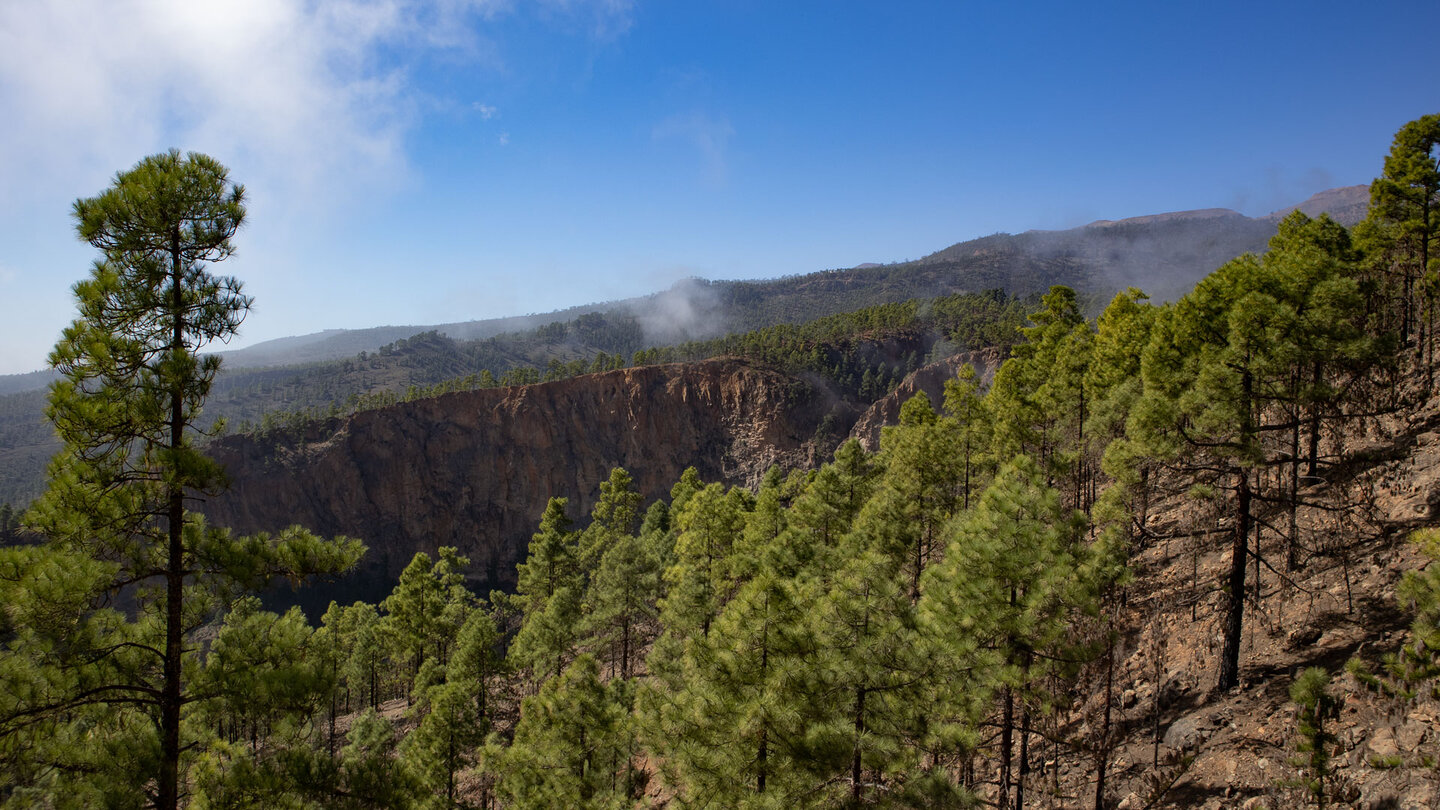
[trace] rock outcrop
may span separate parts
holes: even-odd
[[[832,405],[806,382],[742,360],[723,359],[706,362],[633,368],[537,385],[456,393],[363,412],[314,426],[302,437],[230,436],[212,444],[212,455],[226,466],[233,486],[203,506],[212,521],[244,532],[276,530],[297,523],[325,535],[346,534],[364,539],[371,549],[359,570],[340,583],[307,587],[285,601],[298,601],[312,614],[331,599],[381,599],[415,553],[452,544],[471,559],[472,584],[482,592],[491,587],[509,587],[549,497],[568,497],[570,515],[582,523],[612,467],[627,468],[647,503],[665,495],[686,467],[694,465],[705,480],[755,485],[769,466],[809,467],[826,459],[833,447],[816,447],[815,432]]]
[[[957,376],[962,366],[968,364],[974,368],[983,391],[987,389],[1006,353],[996,347],[962,353],[924,366],[907,376],[894,391],[872,404],[859,418],[849,434],[858,440],[868,452],[879,451],[881,428],[898,423],[901,406],[917,393],[924,392],[937,412],[943,405],[945,383]]]

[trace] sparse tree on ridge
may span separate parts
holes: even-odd
[[[1194,290],[1159,313],[1140,364],[1144,392],[1133,409],[1127,429],[1133,460],[1147,456],[1182,473],[1182,479],[1201,485],[1200,491],[1226,493],[1231,545],[1219,683],[1224,690],[1237,685],[1248,563],[1259,556],[1256,499],[1283,500],[1260,489],[1259,470],[1288,466],[1292,483],[1298,475],[1306,408],[1329,416],[1342,415],[1361,389],[1354,384],[1332,386],[1311,347],[1326,347],[1331,370],[1347,366],[1350,382],[1377,358],[1376,347],[1385,345],[1353,329],[1364,307],[1356,281],[1341,254],[1348,245],[1327,218],[1312,220],[1298,211],[1285,219],[1264,258],[1248,254],[1230,261],[1201,281]],[[1318,437],[1320,425],[1316,419],[1308,429]]]
[[[1436,296],[1440,293],[1440,151],[1440,114],[1430,114],[1408,123],[1396,133],[1390,153],[1386,157],[1382,175],[1372,182],[1368,218],[1357,230],[1357,236],[1366,248],[1371,266],[1389,290],[1372,309],[1379,331],[1397,331],[1403,343],[1418,333],[1417,350],[1424,353],[1433,341]],[[1433,364],[1433,347],[1424,356]],[[1399,324],[1392,319],[1393,310],[1399,311]]]

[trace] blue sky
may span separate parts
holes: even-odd
[[[251,195],[250,218],[224,271],[242,278],[257,303],[236,345],[330,328],[437,323],[534,312],[657,291],[684,277],[759,278],[914,258],[972,237],[1192,208],[1227,207],[1256,216],[1334,186],[1368,182],[1378,172],[1393,133],[1408,120],[1440,110],[1433,46],[1440,10],[1436,2],[1330,3],[795,2],[746,0],[65,0],[9,0],[0,7],[0,263],[0,374],[35,370],[73,313],[68,287],[86,273],[93,253],[73,237],[69,203],[101,191],[115,173],[166,147],[204,151],[225,162]]]

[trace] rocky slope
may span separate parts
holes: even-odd
[[[957,376],[962,366],[969,364],[974,368],[982,389],[987,389],[1005,355],[1000,349],[990,348],[972,352],[964,352],[924,366],[909,375],[891,393],[874,403],[860,415],[850,433],[868,452],[879,452],[881,428],[898,423],[901,406],[918,393],[924,392],[937,411],[944,405],[944,384]]]
[[[1420,404],[1342,438],[1352,460],[1304,493],[1316,505],[1301,519],[1310,526],[1299,570],[1282,578],[1283,552],[1278,534],[1264,533],[1258,589],[1247,612],[1241,686],[1223,693],[1215,689],[1228,548],[1206,531],[1205,507],[1181,496],[1154,504],[1131,562],[1134,575],[1118,615],[1115,676],[1110,690],[1095,665],[1042,730],[1055,742],[1042,741],[1030,807],[1094,807],[1094,743],[1107,694],[1114,712],[1107,808],[1272,808],[1304,806],[1296,761],[1296,711],[1287,694],[1297,672],[1318,665],[1335,674],[1331,692],[1342,698],[1330,796],[1345,806],[1369,808],[1440,807],[1440,703],[1433,694],[1403,701],[1374,695],[1342,670],[1352,656],[1372,662],[1404,643],[1408,617],[1394,600],[1400,577],[1426,562],[1406,539],[1411,530],[1440,525],[1440,398],[1411,394]],[[582,520],[611,466],[626,466],[648,501],[664,495],[684,467],[694,463],[706,479],[753,485],[771,463],[804,468],[825,459],[839,435],[817,440],[822,422],[854,419],[816,387],[735,359],[639,368],[508,390],[484,390],[407,403],[330,422],[296,441],[231,437],[215,447],[235,482],[230,494],[207,505],[212,518],[242,530],[273,529],[295,520],[322,532],[364,536],[373,549],[360,576],[339,585],[300,592],[312,610],[330,599],[380,598],[413,552],[454,544],[471,557],[481,586],[508,585],[549,495],[571,497],[571,515]],[[967,361],[988,381],[1001,357],[981,351],[925,367],[855,421],[851,434],[872,443],[906,397],[923,389],[938,403],[945,380]]]
[[[1146,808],[1287,808],[1313,805],[1299,786],[1297,711],[1288,694],[1295,677],[1307,667],[1323,667],[1333,675],[1329,691],[1342,700],[1331,761],[1336,775],[1327,785],[1327,804],[1370,809],[1440,807],[1440,694],[1425,691],[1410,700],[1377,695],[1343,670],[1352,657],[1377,670],[1380,656],[1397,650],[1407,640],[1410,615],[1396,600],[1396,588],[1405,572],[1424,567],[1428,561],[1409,540],[1412,530],[1440,526],[1440,397],[1418,392],[1421,405],[1381,419],[1341,439],[1353,460],[1302,493],[1313,505],[1300,518],[1309,527],[1299,569],[1285,573],[1282,539],[1264,531],[1245,624],[1241,685],[1225,692],[1216,691],[1228,549],[1205,532],[1203,508],[1183,497],[1157,505],[1146,524],[1148,537],[1132,559],[1133,580],[1120,611],[1113,702],[1116,741],[1107,790],[1112,805],[1127,810]],[[1089,755],[1073,750],[1046,763],[1052,794],[1042,806],[1093,806],[1095,766]],[[1060,711],[1059,721],[1068,739],[1095,742],[1106,693],[1098,668],[1082,686],[1076,704]]]
[[[203,506],[212,521],[242,532],[275,530],[296,522],[325,535],[346,534],[363,538],[371,548],[360,570],[343,582],[302,589],[297,599],[312,612],[332,599],[383,598],[414,553],[452,544],[470,557],[476,588],[509,587],[549,497],[568,497],[570,515],[583,523],[610,469],[620,465],[630,472],[647,503],[665,495],[686,467],[694,465],[705,480],[754,485],[773,463],[790,468],[813,466],[828,456],[837,439],[816,443],[816,429],[837,403],[802,381],[736,359],[634,368],[543,384],[457,393],[359,413],[313,426],[304,437],[231,436],[214,443],[212,453],[229,471],[232,489]],[[848,428],[842,406],[837,427]]]

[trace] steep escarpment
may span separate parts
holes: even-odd
[[[306,588],[297,595],[308,609],[332,599],[381,599],[414,553],[452,544],[470,557],[477,588],[509,587],[549,497],[569,497],[571,517],[584,518],[612,467],[625,467],[648,502],[664,495],[686,467],[695,465],[704,479],[755,486],[769,465],[813,466],[834,448],[816,446],[816,429],[835,404],[803,381],[741,360],[725,360],[633,368],[537,385],[456,393],[363,412],[310,427],[304,436],[234,436],[215,442],[211,454],[229,470],[231,489],[203,506],[211,520],[243,532],[276,530],[296,522],[322,534],[347,534],[365,539],[371,549],[359,571],[340,583]]]
[[[926,365],[909,375],[890,393],[874,403],[861,414],[851,431],[851,436],[857,439],[867,451],[876,452],[880,449],[880,435],[883,427],[897,423],[902,405],[918,393],[925,393],[936,410],[943,406],[945,382],[956,378],[963,366],[968,364],[975,370],[977,381],[982,389],[987,389],[1006,353],[999,348],[988,348],[981,350],[961,353]]]

